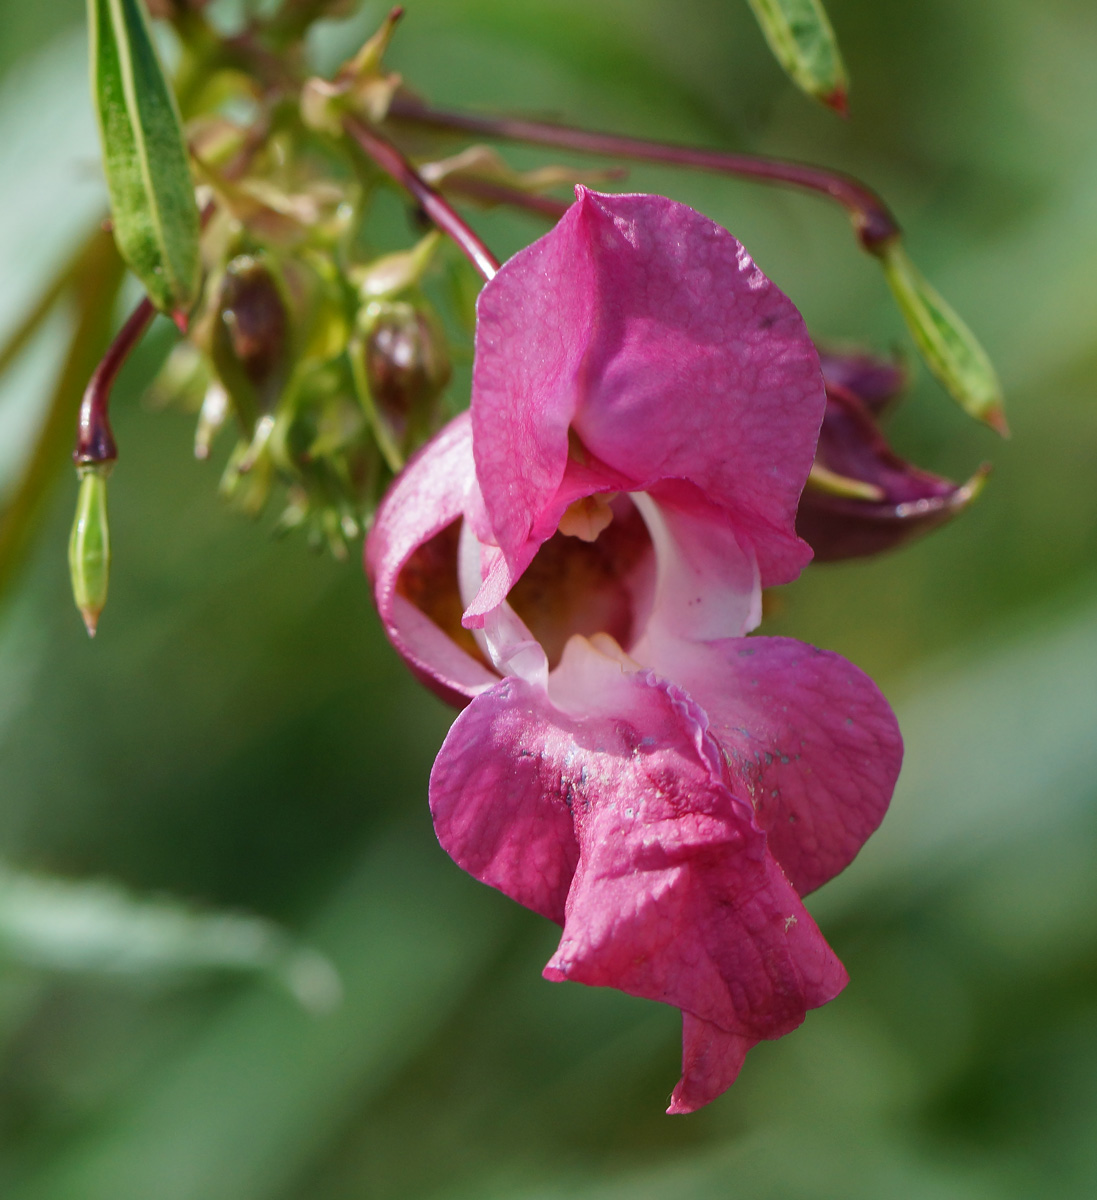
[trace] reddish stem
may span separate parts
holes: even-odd
[[[146,296],[128,317],[90,378],[85,390],[79,413],[77,442],[73,454],[74,461],[79,467],[116,461],[117,449],[109,421],[109,400],[112,387],[122,366],[153,320],[157,310]]]
[[[487,204],[494,204],[523,209],[542,216],[553,222],[558,221],[568,209],[571,203],[556,198],[489,181],[471,178],[454,177],[443,181],[441,186],[451,192]]]
[[[72,460],[79,466],[88,466],[117,460],[117,448],[109,421],[110,394],[119,371],[150,325],[157,311],[147,295],[136,307],[124,323],[88,381],[79,410],[77,438]],[[205,205],[200,215],[200,225],[204,228],[216,210],[212,201]],[[182,333],[186,332],[186,314],[177,312],[171,316]]]
[[[697,169],[813,191],[828,196],[847,208],[863,247],[874,252],[899,235],[899,225],[881,198],[871,189],[849,176],[800,163],[676,145],[519,118],[481,116],[433,108],[407,95],[395,96],[389,110],[391,118],[440,129],[454,130],[480,137],[508,140],[596,155],[625,158]]]
[[[441,194],[427,183],[398,149],[374,130],[354,117],[348,116],[344,118],[344,127],[367,155],[392,178],[409,192],[433,223],[453,240],[483,276],[485,280],[491,280],[499,269],[499,263],[478,236],[457,213]]]

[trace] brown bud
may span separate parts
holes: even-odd
[[[220,286],[213,340],[213,357],[219,373],[245,424],[250,427],[259,415],[272,409],[284,387],[288,362],[288,312],[281,290],[268,266],[258,257],[242,254],[229,262]]]
[[[370,306],[364,349],[367,384],[379,416],[386,422],[396,441],[406,445],[407,441],[425,435],[434,419],[436,402],[449,379],[451,371],[444,335],[429,315],[407,303],[380,302]]]

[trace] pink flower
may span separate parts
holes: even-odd
[[[798,499],[812,462],[826,400],[818,360],[798,313],[731,235],[687,207],[653,196],[601,196],[579,188],[577,201],[554,230],[509,261],[481,294],[471,412],[452,421],[407,468],[383,503],[366,549],[386,633],[419,676],[450,701],[463,705],[431,773],[430,801],[439,840],[462,868],[564,927],[545,977],[608,986],[677,1006],[683,1013],[683,1073],[668,1111],[692,1111],[730,1086],[752,1044],[787,1033],[844,987],[847,976],[800,899],[845,867],[883,817],[899,768],[902,744],[889,706],[866,675],[838,656],[786,639],[743,636],[760,620],[762,587],[793,580],[812,554],[793,529]]]
[[[867,495],[852,495],[810,484],[803,494],[797,516],[797,532],[811,545],[817,562],[879,554],[939,527],[963,511],[980,492],[990,469],[985,464],[963,485],[913,466],[893,452],[876,422],[876,416],[891,405],[905,384],[905,372],[895,362],[855,353],[822,355],[821,364],[827,391],[827,403],[816,454],[816,464],[847,481],[868,486]]]

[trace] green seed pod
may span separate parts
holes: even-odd
[[[912,264],[901,244],[894,240],[885,246],[881,255],[886,278],[918,348],[929,368],[965,411],[1007,437],[1008,427],[1004,414],[1001,385],[990,359],[969,328]]]
[[[78,468],[79,488],[75,517],[69,541],[69,565],[74,598],[90,637],[95,637],[99,616],[106,603],[110,560],[110,546],[106,499],[106,483],[111,463]]]

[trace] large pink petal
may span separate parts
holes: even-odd
[[[564,934],[545,975],[619,989],[675,1005],[733,1032],[762,1037],[778,1036],[801,1022],[805,1009],[826,1002],[843,986],[847,977],[768,849],[749,803],[735,797],[725,784],[723,755],[707,729],[707,718],[690,697],[648,671],[628,671],[627,664],[577,637],[568,646],[549,688],[559,707],[549,717],[558,729],[571,729],[565,751],[571,783],[570,806],[579,838],[580,860],[568,898]]]
[[[479,297],[472,393],[472,414],[477,472],[495,538],[509,560],[516,561],[563,480],[568,459],[568,430],[580,396],[579,374],[593,329],[596,298],[593,263],[582,221],[580,204],[573,205],[550,233],[518,252],[483,289]]]
[[[760,1038],[727,1032],[687,1012],[682,1013],[683,1028],[682,1077],[673,1092],[667,1112],[672,1115],[693,1112],[723,1093],[737,1078],[747,1053]]]
[[[862,671],[838,655],[786,638],[753,637],[719,642],[695,648],[680,642],[657,656],[656,668],[673,676],[707,712],[712,731],[726,754],[732,776],[751,797],[758,824],[767,832],[769,848],[799,892],[805,895],[844,869],[883,819],[902,761],[902,739],[892,710],[873,682]]]
[[[510,678],[471,702],[455,723],[431,776],[431,805],[440,842],[463,868],[533,909],[566,924],[560,944],[545,971],[546,978],[612,987],[677,1006],[712,1027],[687,1023],[681,1104],[694,1107],[730,1083],[745,1047],[762,1037],[778,1037],[800,1024],[807,1010],[831,999],[846,983],[846,975],[770,852],[749,804],[732,795],[721,776],[724,763],[694,701],[647,671],[629,672],[625,661],[581,638],[573,638],[554,677],[554,703],[541,687]]]
[[[491,524],[504,555],[515,562],[564,478],[570,425],[585,451],[644,490],[663,479],[689,479],[722,508],[755,551],[765,585],[792,579],[811,554],[793,531],[796,503],[810,467],[825,402],[817,357],[796,308],[759,270],[734,237],[690,208],[660,197],[596,195],[580,187],[577,201],[553,231],[511,259],[481,293],[472,404],[477,470]]]
[[[412,459],[390,489],[378,511],[365,546],[366,569],[373,582],[376,602],[387,636],[416,674],[450,703],[459,704],[498,681],[498,676],[454,641],[453,632],[444,630],[400,590],[401,576],[414,554],[461,517],[475,484],[469,417],[464,413],[453,420]],[[436,604],[447,589],[451,590],[460,620],[455,561],[451,578],[430,580],[431,601]]]
[[[568,732],[546,720],[544,693],[520,679],[508,678],[473,700],[453,724],[434,765],[430,782],[430,805],[439,842],[459,866],[480,880],[550,919],[562,924],[566,897],[579,854],[570,811],[572,785],[569,752],[573,746]]]
[[[564,935],[544,974],[549,978],[610,987],[675,1005],[729,1032],[753,1038],[782,1036],[801,1023],[807,1009],[828,1001],[844,986],[846,975],[773,857],[747,803],[735,799],[698,749],[696,716],[683,698],[651,676],[633,676],[637,689],[647,682],[647,694],[635,696],[643,724],[622,729],[608,764],[600,756],[587,756],[587,784],[579,789],[572,803],[580,844],[580,862],[568,897]]]

